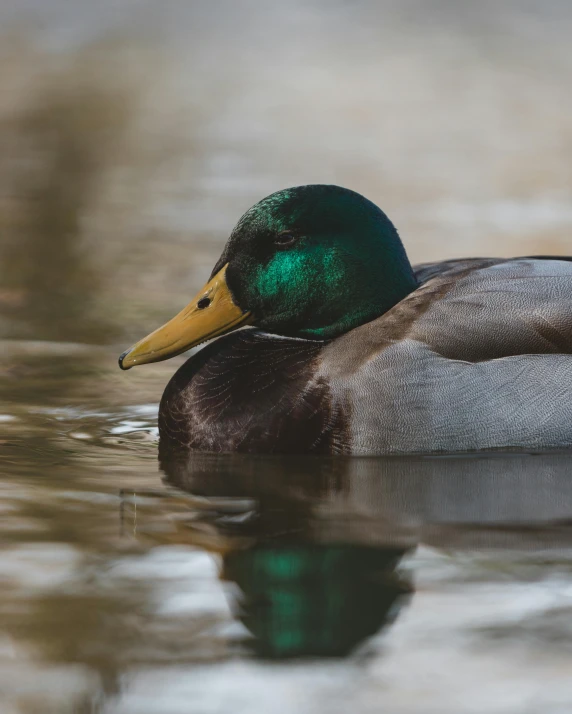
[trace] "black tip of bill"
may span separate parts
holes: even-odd
[[[118,363],[120,368],[125,371],[131,368],[131,366],[124,366],[123,361],[125,357],[126,357],[130,350],[128,349],[119,356]]]

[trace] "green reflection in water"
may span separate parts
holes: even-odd
[[[349,461],[305,458],[222,458],[208,454],[169,455],[163,450],[162,467],[169,483],[196,495],[213,499],[202,518],[188,522],[188,533],[202,534],[201,546],[222,555],[221,578],[239,586],[230,590],[232,611],[253,636],[246,643],[259,656],[275,659],[299,657],[342,657],[393,620],[413,588],[396,569],[402,557],[413,545],[410,538],[388,539],[388,531],[345,507],[345,514],[327,510],[338,498],[343,502],[347,498]],[[208,526],[210,538],[203,537]]]
[[[348,545],[326,545],[290,546],[279,547],[257,546],[247,550],[230,553],[224,559],[223,577],[238,584],[243,594],[238,603],[238,616],[254,637],[253,647],[258,654],[274,658],[305,656],[342,656],[348,654],[361,641],[374,634],[395,614],[401,598],[411,588],[395,575],[395,567],[403,552]]]

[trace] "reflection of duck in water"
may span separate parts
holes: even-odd
[[[162,464],[168,484],[192,494],[192,512],[181,519],[180,496],[176,496],[176,532],[169,542],[194,544],[223,555],[222,577],[235,582],[242,593],[233,599],[236,613],[252,633],[254,649],[266,656],[341,655],[391,621],[412,588],[397,568],[400,558],[420,544],[459,550],[488,548],[547,549],[571,545],[572,482],[570,460],[568,455],[374,459],[370,458],[249,456],[170,452],[163,445]]]
[[[235,582],[243,593],[238,602],[237,616],[254,636],[254,648],[260,654],[271,657],[312,656],[343,656],[366,638],[372,636],[394,617],[410,587],[395,574],[395,568],[404,551],[362,546],[294,543],[287,536],[275,544],[258,544],[248,549],[230,552],[224,557],[223,578]]]
[[[355,523],[353,513],[341,519],[323,517],[319,510],[328,492],[333,497],[339,488],[314,462],[307,465],[266,464],[264,469],[228,465],[218,472],[210,470],[214,464],[208,458],[195,461],[163,462],[168,482],[196,494],[216,497],[200,523],[203,546],[205,524],[211,527],[211,548],[222,552],[223,564],[221,578],[237,584],[240,592],[233,600],[235,614],[254,637],[250,642],[255,652],[262,656],[276,658],[307,656],[343,656],[394,619],[412,587],[395,569],[409,545],[379,542],[367,522]],[[225,510],[224,495],[231,493],[236,497],[227,501]]]
[[[384,213],[360,195],[340,187],[316,185],[288,189],[269,196],[250,209],[238,223],[207,284],[180,314],[120,356],[123,369],[171,357],[207,340],[251,323],[259,329],[234,332],[193,356],[174,376],[163,395],[159,421],[161,437],[196,450],[284,453],[367,454],[458,451],[512,447],[539,448],[572,446],[572,262],[563,258],[453,260],[412,268],[396,231]]]

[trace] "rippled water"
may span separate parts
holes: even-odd
[[[383,459],[255,458],[201,455],[157,461],[156,403],[174,366],[172,362],[120,374],[112,350],[63,344],[4,342],[0,426],[2,437],[0,589],[0,687],[3,713],[98,712],[106,713],[315,712],[569,712],[572,708],[572,466],[567,455],[501,456],[482,458]]]

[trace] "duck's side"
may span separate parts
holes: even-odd
[[[352,454],[456,452],[489,449],[532,449],[572,447],[572,263],[561,260],[519,259],[450,264],[382,317],[339,338],[323,351],[322,361],[334,402],[348,400],[351,413],[349,440]]]
[[[458,261],[423,266],[416,271],[422,285],[384,315],[329,342],[282,338],[252,330],[238,332],[212,343],[184,364],[168,385],[161,404],[159,426],[163,445],[179,445],[198,450],[285,453],[336,453],[365,454],[459,452],[480,449],[572,447],[572,263],[555,259],[521,259],[505,261],[493,259]]]

